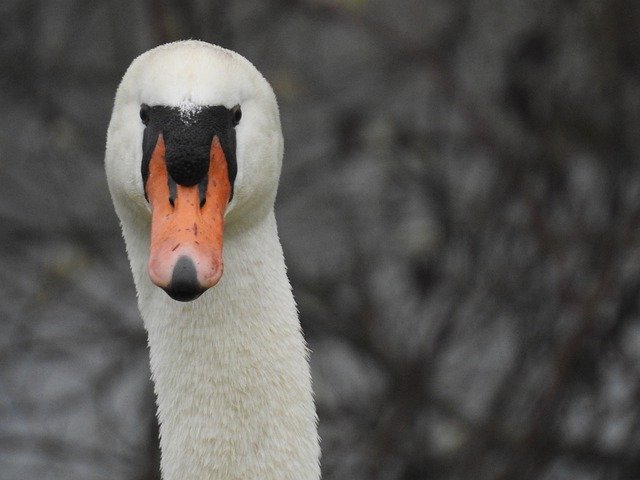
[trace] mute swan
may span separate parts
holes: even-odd
[[[133,60],[118,88],[107,136],[105,163],[110,192],[121,224],[148,339],[160,423],[161,467],[164,480],[316,480],[320,477],[316,411],[312,395],[307,353],[279,242],[273,208],[281,166],[283,142],[276,99],[268,83],[249,61],[232,51],[198,41],[183,41],[156,47]]]

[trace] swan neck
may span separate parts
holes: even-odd
[[[180,303],[170,300],[160,289],[139,284],[140,307],[149,337],[151,367],[157,398],[161,438],[163,480],[222,480],[239,479],[317,480],[319,476],[316,413],[312,397],[307,352],[285,268],[274,217],[272,212],[257,227],[225,237],[224,253],[225,271],[220,283],[192,302]]]

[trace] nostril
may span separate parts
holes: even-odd
[[[193,300],[199,297],[205,290],[198,281],[196,269],[192,259],[186,256],[181,256],[178,260],[174,267],[170,284],[165,290],[169,296],[175,300],[184,302]]]

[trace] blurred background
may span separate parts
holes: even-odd
[[[322,440],[324,480],[623,480],[640,479],[640,4],[634,0],[268,0],[231,1],[107,0],[1,0],[0,15],[0,480],[159,480],[157,428],[146,341],[123,244],[102,171],[105,135],[116,87],[128,64],[141,52],[167,41],[196,37],[239,51],[263,71],[279,98],[287,149],[276,211],[289,270],[309,345]]]

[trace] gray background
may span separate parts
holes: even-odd
[[[201,38],[241,52],[265,74],[279,98],[287,146],[277,209],[280,231],[305,333],[310,344],[326,480],[521,479],[640,479],[640,175],[640,4],[634,0],[537,1],[527,0],[262,0],[246,1],[2,0],[0,10],[0,480],[158,480],[157,429],[144,332],[116,218],[109,198],[102,166],[105,134],[116,86],[132,58],[157,44],[181,38]]]

